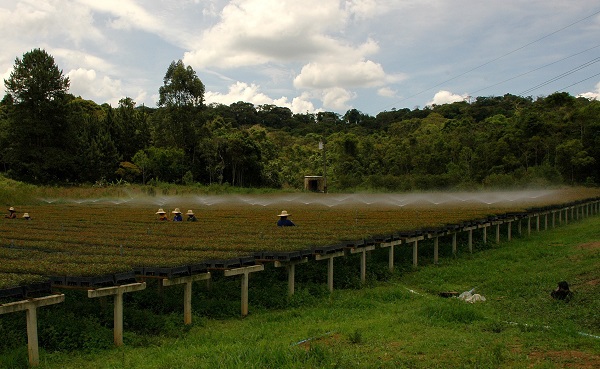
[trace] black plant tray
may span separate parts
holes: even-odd
[[[256,264],[255,259],[253,256],[248,256],[244,257],[240,257],[239,259],[242,266],[251,266]]]
[[[24,289],[25,297],[29,298],[43,296],[51,293],[51,284],[50,280],[45,282],[33,283],[25,286]]]
[[[345,246],[345,244],[336,244],[334,245],[322,246],[318,246],[313,248],[313,254],[321,254],[321,255],[334,253],[343,250]]]
[[[21,286],[14,286],[16,287],[12,287],[1,289],[0,290],[0,299],[9,298],[22,298],[25,296],[25,292],[23,287]]]
[[[168,267],[144,267],[144,275],[147,276],[157,277],[164,278],[174,278],[178,277],[187,276],[190,274],[189,268],[186,264],[186,266]]]
[[[361,239],[357,240],[342,240],[341,243],[344,247],[348,248],[352,248],[365,246],[365,240]]]
[[[115,285],[120,285],[124,284],[135,283],[136,281],[136,274],[133,270],[127,272],[115,273],[113,276],[113,280]]]
[[[65,278],[66,282],[66,286],[71,287],[108,287],[114,285],[114,279],[113,275],[102,275],[100,276],[87,276],[83,277],[75,276],[68,276]]]
[[[209,264],[208,268],[211,269],[228,269],[241,267],[241,263],[240,258],[231,258],[233,259],[219,260],[213,260],[207,261],[207,264]]]
[[[50,276],[48,277],[50,281],[52,286],[66,286],[66,277],[64,276]]]
[[[188,266],[190,275],[200,274],[208,272],[208,268],[209,266],[210,265],[205,262],[201,263],[198,263],[192,264]]]

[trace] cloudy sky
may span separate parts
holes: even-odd
[[[122,97],[132,97],[139,105],[156,106],[158,92],[169,64],[179,59],[193,68],[206,87],[205,102],[230,104],[239,101],[286,106],[296,112],[334,111],[343,114],[352,107],[372,116],[381,111],[453,102],[480,96],[500,96],[506,93],[535,97],[563,91],[592,98],[600,97],[600,3],[596,0],[487,0],[172,0],[0,0],[0,77],[8,79],[16,58],[35,48],[45,49],[71,81],[70,92],[101,104],[107,102],[115,106]],[[0,84],[0,94],[4,96],[4,84]]]

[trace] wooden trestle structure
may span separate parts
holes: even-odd
[[[185,285],[183,302],[184,324],[192,324],[192,286],[194,282],[211,280],[211,273],[222,272],[225,277],[241,275],[241,317],[248,315],[249,274],[266,270],[264,264],[273,263],[275,267],[285,267],[288,275],[288,295],[295,294],[295,266],[313,261],[328,260],[327,283],[329,291],[334,291],[334,259],[354,254],[360,254],[360,276],[362,284],[366,281],[367,254],[378,249],[388,249],[389,271],[394,272],[395,248],[405,244],[412,246],[412,265],[418,267],[418,251],[419,241],[433,240],[434,254],[434,263],[438,263],[439,247],[439,239],[443,237],[451,237],[452,253],[457,254],[457,234],[467,232],[467,244],[469,252],[473,252],[473,231],[481,230],[483,244],[488,241],[488,229],[495,230],[495,243],[501,242],[501,226],[505,227],[507,241],[512,240],[512,229],[515,222],[518,235],[523,235],[523,223],[526,223],[526,236],[531,236],[533,226],[537,232],[589,216],[600,214],[600,199],[551,209],[535,209],[522,213],[508,213],[503,216],[469,222],[442,228],[402,233],[372,239],[353,242],[343,242],[337,245],[313,249],[310,254],[292,252],[286,258],[286,253],[277,253],[278,257],[266,257],[262,254],[257,254],[250,265],[221,263],[208,264],[201,268],[191,266],[164,274],[152,272],[146,275],[137,275],[138,282],[98,288],[88,287],[79,287],[87,290],[89,298],[108,296],[114,296],[114,344],[118,346],[123,345],[123,294],[137,292],[146,289],[145,278],[157,278],[162,281],[161,286]],[[34,366],[39,364],[36,308],[64,302],[65,294],[52,294],[47,296],[32,298],[0,305],[0,314],[5,314],[26,311],[29,360],[30,365]],[[61,286],[52,286],[56,291],[67,287]]]

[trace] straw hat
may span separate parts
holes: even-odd
[[[25,218],[29,218],[30,217],[28,213],[24,213],[22,217]]]
[[[188,210],[186,214],[187,215],[194,215],[193,211],[192,210]]]
[[[177,214],[181,214],[181,210],[180,212],[179,208],[174,208],[176,209],[172,211],[172,213]]]
[[[10,207],[8,210],[12,212],[16,211],[15,210],[14,207]]]
[[[286,217],[291,215],[292,214],[287,214],[289,213],[285,210],[284,210],[281,212],[282,213],[277,216],[282,217]]]
[[[158,208],[160,209],[155,213],[158,214],[164,214],[166,213],[162,208]]]

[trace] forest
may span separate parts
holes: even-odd
[[[328,189],[333,191],[356,190],[388,191],[497,188],[555,185],[596,185],[600,176],[600,102],[562,92],[538,97],[512,95],[480,97],[450,104],[388,110],[372,116],[351,108],[343,115],[333,112],[295,114],[287,107],[253,104],[241,101],[231,104],[205,104],[203,83],[192,68],[179,60],[169,64],[160,89],[157,107],[140,106],[129,97],[121,99],[116,107],[69,94],[69,80],[45,49],[34,49],[17,58],[12,72],[4,82],[6,93],[0,103],[0,171],[10,178],[36,184],[81,184],[104,185],[131,183],[147,184],[168,183],[294,189],[303,189],[303,176],[326,174]]]

